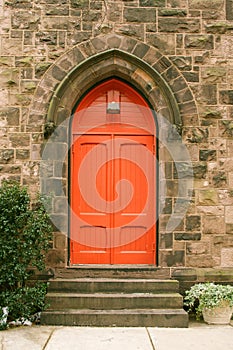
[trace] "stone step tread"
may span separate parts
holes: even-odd
[[[135,309],[116,309],[118,310],[111,309],[107,310],[99,309],[94,310],[90,309],[69,309],[44,311],[41,315],[41,324],[51,325],[84,326],[121,327],[171,327],[188,328],[188,314],[182,308],[168,309],[158,309],[152,308],[148,309],[142,308],[137,308]]]
[[[90,309],[64,309],[58,310],[60,309],[56,309],[54,310],[49,310],[43,311],[43,314],[78,314],[76,315],[87,314],[91,315],[94,314],[110,314],[123,315],[150,314],[161,314],[174,315],[178,314],[183,315],[187,315],[186,311],[182,309],[117,309],[112,310],[94,309],[96,310]]]
[[[156,279],[150,278],[152,279],[136,278],[105,278],[93,277],[95,278],[90,277],[88,278],[71,278],[67,279],[61,278],[50,279],[49,281],[50,283],[57,282],[65,282],[63,283],[70,282],[95,282],[118,282],[116,283],[123,282],[133,282],[137,283],[146,282],[162,283],[162,284],[166,283],[173,284],[178,284],[178,281],[176,280],[164,280]]]
[[[151,297],[156,298],[182,298],[182,296],[178,293],[126,293],[67,293],[61,292],[63,293],[57,292],[48,292],[46,296],[50,298],[85,298],[130,298],[134,297],[147,298]]]
[[[102,265],[86,265],[82,265],[74,266],[66,268],[56,268],[56,277],[65,279],[82,278],[93,278],[100,277],[107,278],[105,277],[114,278],[132,278],[139,279],[143,277],[145,279],[149,278],[160,279],[170,279],[170,268],[163,268],[163,269],[156,267],[153,265]]]
[[[82,270],[80,269],[87,270],[104,270],[102,269],[109,270],[121,270],[125,271],[136,270],[150,270],[148,271],[155,270],[160,270],[160,268],[159,267],[155,267],[155,265],[137,264],[117,264],[113,265],[107,264],[76,264],[78,265],[73,265],[65,268],[68,271],[77,270]],[[60,269],[57,270],[64,270],[64,268],[60,268]]]

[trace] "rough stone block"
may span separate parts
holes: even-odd
[[[64,250],[62,251],[55,249],[51,249],[46,255],[46,264],[49,268],[49,266],[54,267],[62,267],[66,265],[66,254]]]
[[[116,22],[121,22],[122,10],[122,4],[120,3],[111,3],[111,4],[108,9],[107,14],[107,18],[109,21]]]
[[[49,31],[45,32],[37,32],[36,35],[36,43],[39,45],[44,43],[48,45],[57,45],[57,32],[55,31]]]
[[[15,126],[19,125],[20,110],[19,108],[11,107],[8,107],[0,109],[0,120],[6,120],[8,126]]]
[[[233,18],[233,0],[226,0],[226,18],[227,20],[231,20],[232,22]]]
[[[25,160],[29,159],[30,155],[30,150],[26,149],[17,149],[16,152],[16,159],[21,159]]]
[[[208,168],[207,170],[207,164],[204,162],[195,162],[197,163],[193,163],[193,174],[194,178],[199,179],[204,179],[206,178],[208,173],[207,172]]]
[[[233,224],[233,206],[226,206],[225,209],[225,215],[226,217],[225,216],[226,223],[231,224]]]
[[[233,26],[230,24],[222,22],[218,22],[214,23],[206,24],[205,27],[207,33],[218,34],[225,34],[227,32],[232,30]]]
[[[145,33],[144,26],[145,25],[139,24],[116,24],[115,27],[116,33],[118,33],[126,35],[130,37],[138,39],[142,41],[143,41]],[[132,39],[131,38],[131,42],[129,38],[124,38],[124,42],[125,44],[127,40],[127,45],[122,46],[122,49],[126,49],[125,50],[130,52],[132,48],[132,46],[134,47],[136,42]]]
[[[58,231],[63,233],[64,234],[68,234],[68,218],[66,214],[52,214],[51,216],[50,214],[51,221],[54,227],[54,231]],[[58,194],[58,196],[61,196],[61,194]],[[51,192],[54,193],[54,191]]]
[[[200,31],[200,23],[197,19],[193,20],[191,19],[171,18],[165,18],[161,17],[158,21],[158,28],[159,32],[166,32],[171,33],[176,32],[195,33],[201,32]]]
[[[187,250],[186,250],[188,255],[200,255],[209,254],[210,252],[210,244],[207,242],[197,242],[193,243],[187,243]]]
[[[15,15],[12,15],[12,28],[17,29],[33,30],[37,31],[39,27],[40,20],[40,16],[35,12],[30,11],[30,15],[29,16],[28,11],[23,11],[19,10]]]
[[[163,214],[171,214],[172,212],[172,198],[165,198],[165,200],[163,202],[163,211],[162,209]]]
[[[206,20],[215,20],[224,18],[225,20],[225,17],[224,8],[220,9],[207,9],[202,11],[202,18]]]
[[[174,175],[173,175],[175,179],[192,178],[193,176],[193,167],[191,163],[184,162],[180,162],[176,161],[174,169]]]
[[[232,269],[233,263],[233,248],[222,248],[221,253],[221,266],[224,267],[231,267]]]
[[[139,0],[139,5],[143,7],[160,7],[165,6],[165,0]]]
[[[204,190],[199,190],[199,205],[206,205],[208,206],[213,205],[217,205],[219,200],[217,190],[213,189],[202,189]]]
[[[184,232],[179,232],[175,233],[175,240],[180,241],[196,241],[201,239],[201,233],[199,232],[193,233],[193,232],[188,233]]]
[[[223,171],[213,171],[211,175],[211,177],[212,183],[214,187],[218,187],[221,188],[226,186],[227,184],[227,177],[225,172]]]
[[[217,88],[216,84],[202,84],[204,85],[200,85],[196,88],[195,86],[194,91],[196,98],[200,104],[204,104],[203,105],[206,109],[206,106],[211,105],[216,105],[217,103]]]
[[[207,128],[203,128],[197,127],[193,128],[189,127],[185,127],[183,131],[183,135],[187,142],[198,144],[205,143],[206,143],[208,139],[209,133]]]
[[[40,160],[41,158],[41,153],[42,145],[40,144],[33,144],[31,148],[31,159],[34,160]]]
[[[89,4],[89,0],[71,0],[71,7],[77,8],[84,9],[88,8]]]
[[[210,50],[214,48],[214,39],[213,35],[209,34],[211,35],[202,34],[196,35],[187,34],[186,36],[185,34],[185,47],[190,49],[201,50]]]
[[[195,119],[197,112],[196,105],[194,101],[189,101],[191,102],[181,103],[179,105],[180,111],[183,117],[186,116],[191,115],[191,119],[194,117],[192,116],[193,114]]]
[[[225,223],[224,216],[223,216],[208,215],[204,216],[202,220],[203,222],[203,233],[206,234],[224,234],[225,232]]]
[[[133,54],[140,58],[143,58],[149,49],[149,46],[143,43],[138,43],[134,49],[133,52]]]
[[[224,104],[228,104],[232,105],[233,103],[233,90],[224,90],[220,91],[220,103]]]
[[[165,266],[169,267],[182,266],[184,265],[184,259],[185,255],[184,251],[177,251],[173,252],[169,251],[161,251],[161,258],[160,256],[161,262],[161,266],[165,267]]]
[[[158,15],[160,16],[171,17],[175,16],[176,17],[186,17],[187,15],[187,11],[186,9],[172,8],[163,8],[158,10]]]
[[[160,248],[163,249],[169,249],[173,247],[173,234],[171,233],[164,233],[162,234],[161,235],[160,244]]]
[[[55,197],[54,200],[54,212],[56,213],[67,214],[68,210],[68,202],[66,197]]]
[[[185,79],[189,82],[199,82],[199,72],[183,72],[183,75]]]
[[[224,0],[204,0],[206,1],[200,0],[189,0],[189,7],[192,9],[198,9],[202,10],[207,9],[218,9],[223,8],[224,2]]]
[[[222,205],[220,206],[197,206],[197,212],[200,214],[204,214],[204,216],[208,215],[219,216],[224,216],[224,208],[226,208]]]
[[[205,150],[199,150],[199,157],[201,161],[216,161],[217,159],[217,151],[215,150],[206,149],[208,150],[203,149]]]
[[[175,38],[174,34],[166,34],[163,33],[159,34],[147,34],[146,36],[148,44],[150,44],[154,46],[156,48],[162,53],[167,55],[171,55],[175,54]]]
[[[187,216],[186,219],[186,224],[185,226],[187,231],[200,231],[201,227],[201,217],[197,215],[192,215],[194,216]]]
[[[186,262],[187,266],[192,267],[204,268],[208,268],[213,266],[213,257],[209,254],[204,254],[202,255],[187,255],[186,258]]]
[[[14,134],[10,134],[9,137],[10,142],[12,147],[15,148],[22,148],[29,147],[30,145],[30,135],[25,134],[21,133],[16,133]]]
[[[139,24],[142,20],[142,17],[144,23],[152,22],[156,22],[156,10],[152,8],[149,9],[145,8],[125,8],[123,13],[124,21],[129,22],[139,22]]]
[[[84,22],[97,22],[101,19],[102,15],[103,14],[99,11],[92,10],[94,11],[88,10],[89,11],[84,10],[82,14],[82,18]]]
[[[90,38],[92,34],[91,35],[91,31],[87,31],[81,32],[83,31],[78,31],[74,33],[70,32],[67,33],[67,43],[68,45],[73,47],[76,44],[84,42]],[[85,47],[88,52],[90,49],[89,43],[86,43],[83,45],[83,49]],[[85,53],[85,50],[84,51]]]
[[[3,149],[5,150],[0,150],[0,162],[3,164],[12,163],[14,159],[14,149]]]
[[[55,232],[54,235],[54,248],[62,251],[63,250],[66,248],[67,242],[67,236],[64,234]]]
[[[57,196],[62,196],[64,195],[63,188],[63,184],[61,180],[60,179],[50,178],[46,178],[42,183],[42,192],[45,193],[51,193]]]
[[[69,8],[68,4],[64,5],[65,4],[59,4],[59,6],[56,4],[46,4],[44,8],[45,14],[48,16],[68,16],[69,14]]]

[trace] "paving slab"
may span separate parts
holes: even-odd
[[[188,328],[126,327],[80,327],[46,326],[18,327],[0,332],[0,350],[97,350],[166,350],[170,349],[175,350],[233,350],[233,322],[228,326],[211,326],[201,322],[191,322]]]
[[[29,327],[23,326],[25,327],[18,327],[6,330],[0,332],[0,350],[43,350],[54,329],[54,327],[42,326],[35,326]]]
[[[115,328],[76,327],[63,327],[55,330],[52,335],[45,349],[46,350],[62,350],[69,349],[76,350],[74,349],[85,350],[121,350],[125,349],[130,350],[153,350],[153,348],[146,328],[129,328],[131,327],[123,328],[119,327]]]
[[[195,326],[191,328],[148,328],[149,333],[155,350],[167,350],[169,349],[176,350],[233,350],[233,327],[229,326],[208,326],[202,325],[201,327]]]

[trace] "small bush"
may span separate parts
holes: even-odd
[[[223,301],[227,301],[232,308],[233,304],[233,286],[229,285],[225,285],[217,284],[210,282],[204,283],[198,283],[194,285],[188,290],[186,291],[184,301],[184,305],[187,307],[189,312],[193,312],[196,314],[196,318],[199,319],[202,314],[203,309],[212,309],[216,307],[220,306]]]
[[[3,299],[6,306],[7,304],[9,314],[8,319],[10,321],[18,319],[30,319],[31,316],[44,309],[45,305],[45,299],[46,291],[47,287],[45,283],[39,283],[32,287],[27,286],[15,289],[14,291],[7,291],[2,294],[2,301]]]
[[[45,254],[48,249],[51,238],[52,228],[47,212],[46,212],[43,198],[39,197],[35,203],[31,203],[26,187],[22,187],[17,183],[4,182],[0,189],[0,259],[1,263],[0,268],[0,307],[8,306],[9,310],[9,316],[12,318],[26,317],[44,307],[44,299],[46,291],[45,286],[41,284],[31,287],[27,286],[27,282],[33,269],[43,270],[45,266]]]

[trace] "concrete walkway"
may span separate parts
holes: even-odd
[[[38,326],[13,328],[6,331],[0,331],[0,350],[77,350],[174,350],[233,350],[233,325],[223,326],[209,326],[203,323],[195,323],[190,323],[189,328],[182,329],[180,328],[130,328],[124,328],[120,327],[114,328],[68,327],[48,326]]]

